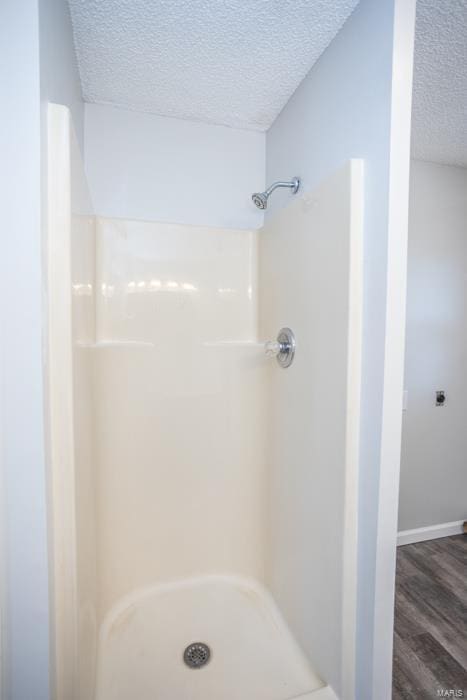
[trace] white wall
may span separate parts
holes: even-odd
[[[262,223],[262,215],[251,202],[251,193],[264,188],[265,134],[257,132],[223,127],[135,112],[104,105],[87,104],[85,110],[85,158],[86,170],[96,215],[105,217],[178,223],[234,228],[258,228]]]
[[[467,519],[467,434],[465,427],[467,406],[467,169],[412,160],[410,198],[406,360],[405,367],[405,386],[408,391],[408,411],[404,411],[399,514],[399,531]],[[435,392],[440,389],[446,390],[447,401],[443,409],[435,406]]]
[[[41,202],[40,198],[41,146],[40,120],[39,23],[37,1],[4,0],[0,5],[0,82],[2,86],[2,103],[0,131],[0,149],[2,160],[0,189],[3,233],[0,261],[1,307],[1,376],[0,380],[1,460],[6,491],[6,555],[0,563],[2,576],[6,567],[7,589],[7,656],[8,690],[5,697],[12,700],[47,700],[49,696],[48,581],[47,560],[46,499],[43,410],[42,341]]]
[[[360,700],[385,700],[390,697],[391,672],[393,567],[390,560],[395,556],[397,499],[397,458],[401,408],[403,345],[403,296],[405,275],[404,256],[406,228],[404,221],[409,159],[410,112],[414,3],[401,0],[362,0],[343,28],[299,87],[267,134],[267,182],[296,175],[302,176],[304,189],[309,190],[350,157],[363,158],[365,171],[364,328],[360,480],[358,665],[357,696]],[[387,396],[388,440],[391,456],[385,464],[390,486],[382,500],[379,496],[381,465],[385,456],[382,451],[383,409],[383,386],[391,389]],[[376,560],[379,522],[385,523],[381,563],[386,570],[381,578],[383,601],[374,600],[379,595]],[[373,634],[374,612],[378,607],[387,618],[377,635]],[[278,206],[288,201],[289,195],[283,193],[274,197],[269,215]],[[389,327],[395,344],[391,346],[385,335]],[[373,663],[381,662],[382,668],[373,676]],[[386,298],[387,283],[395,292]],[[389,207],[390,195],[395,203],[393,212]],[[400,147],[391,151],[391,139]],[[387,268],[390,253],[393,267]],[[399,92],[393,103],[393,89]],[[374,645],[381,646],[374,654]],[[385,353],[389,363],[385,368]]]

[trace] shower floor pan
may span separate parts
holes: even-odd
[[[208,576],[179,581],[136,592],[119,603],[103,625],[99,646],[97,688],[96,700],[231,700],[330,700],[335,697],[312,670],[302,652],[295,642],[270,595],[255,582],[235,577]],[[211,653],[208,662],[198,668],[190,668],[184,661],[184,652],[188,645],[199,642],[208,645]]]

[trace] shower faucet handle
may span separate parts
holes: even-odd
[[[267,341],[264,346],[264,348],[266,356],[272,358],[272,357],[276,357],[281,351],[281,346],[279,342],[278,341],[274,341],[270,340],[272,341]]]
[[[282,368],[286,368],[290,366],[294,358],[295,352],[295,337],[293,332],[288,328],[282,328],[279,332],[276,340],[267,341],[264,346],[265,355],[269,358],[276,357],[278,363]]]

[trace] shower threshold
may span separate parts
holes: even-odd
[[[336,698],[314,672],[292,636],[277,607],[268,592],[256,582],[232,576],[207,576],[182,580],[137,591],[126,597],[111,611],[101,630],[98,659],[97,700],[220,700],[332,700]],[[187,648],[200,663],[191,668],[183,658]]]

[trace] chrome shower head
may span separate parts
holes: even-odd
[[[268,196],[265,192],[261,193],[254,193],[252,196],[252,200],[256,207],[262,210],[263,210],[267,208],[267,204]]]
[[[276,188],[282,187],[291,188],[292,194],[296,194],[300,186],[300,180],[298,177],[294,177],[291,181],[279,181],[272,184],[266,191],[259,193],[254,193],[252,196],[252,200],[256,207],[262,210],[267,208],[268,199],[270,195]]]

